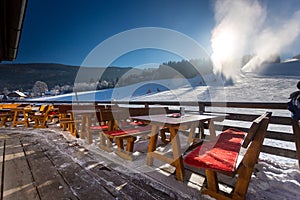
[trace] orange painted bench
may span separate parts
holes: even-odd
[[[206,177],[206,186],[203,187],[202,192],[203,194],[207,194],[217,199],[245,199],[251,177],[254,167],[257,162],[269,122],[271,116],[271,112],[267,112],[262,115],[253,121],[248,133],[235,129],[230,128],[219,134],[217,138],[211,141],[204,143],[193,150],[184,158],[184,163],[187,165],[198,168],[205,169]],[[217,176],[217,172],[232,177],[237,176],[237,180],[232,193],[228,194],[223,191],[219,190],[219,184]],[[247,149],[244,151],[240,151],[242,147]]]

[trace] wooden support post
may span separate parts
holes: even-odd
[[[300,132],[299,121],[297,120],[292,120],[293,134],[294,132],[295,139],[296,151],[298,159],[298,160],[299,170],[300,168]]]
[[[198,128],[198,132],[196,133],[195,137],[198,138],[204,139],[204,124],[203,122],[199,122]],[[199,104],[199,113],[203,113],[205,112],[205,108],[204,104],[199,103],[198,106]]]

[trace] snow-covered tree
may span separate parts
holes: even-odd
[[[34,85],[32,90],[35,97],[36,96],[42,96],[44,92],[45,93],[47,90],[48,92],[48,87],[46,83],[42,81],[36,81]]]

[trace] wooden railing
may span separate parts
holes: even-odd
[[[299,126],[292,126],[293,123],[290,117],[290,113],[287,109],[287,104],[285,103],[252,102],[187,102],[155,101],[151,102],[139,101],[106,101],[92,102],[87,101],[83,102],[76,102],[76,104],[80,103],[104,104],[133,105],[141,105],[146,107],[151,106],[168,106],[174,109],[179,109],[176,107],[182,106],[186,107],[186,111],[213,112],[222,113],[226,114],[223,122],[216,122],[216,130],[221,131],[229,127],[235,127],[247,131],[249,127],[247,123],[249,123],[264,112],[269,111],[273,112],[272,116],[266,137],[266,139],[270,139],[269,142],[265,142],[262,149],[262,152],[294,159],[298,159],[300,167],[300,135]],[[277,146],[272,145],[272,141],[276,141],[284,142],[290,143],[286,146],[291,146],[295,145],[295,149],[288,149],[281,147],[285,145]],[[36,103],[68,104],[75,102],[61,101],[57,102],[41,101],[31,101],[31,103]],[[8,101],[11,103],[20,103],[20,101]]]

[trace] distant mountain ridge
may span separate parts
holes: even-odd
[[[50,63],[30,63],[26,64],[0,64],[0,72],[1,76],[0,81],[0,91],[1,93],[5,87],[9,90],[15,90],[20,89],[27,90],[31,89],[36,81],[42,81],[46,83],[50,89],[57,85],[73,85],[80,67],[78,66]],[[121,76],[132,68],[114,67],[109,67],[108,69],[104,67],[96,68],[88,67],[84,67],[88,69],[89,73],[99,73],[99,71],[107,69],[103,75],[101,79],[115,79]]]
[[[76,81],[76,88],[80,88],[81,91],[90,90],[85,85],[92,85],[98,81],[97,89],[110,88],[115,86],[120,87],[145,81],[167,79],[182,77],[187,79],[207,74],[213,73],[211,62],[201,59],[188,61],[184,60],[178,62],[172,61],[162,64],[157,68],[143,69],[128,67],[116,67],[112,66],[108,67],[83,67],[59,64],[51,63],[40,63],[18,64],[0,64],[0,74],[3,76],[0,79],[0,93],[6,88],[11,91],[14,90],[22,90],[27,91],[32,89],[36,81],[40,81],[44,82],[48,85],[48,89],[52,89],[57,85],[61,87],[67,85],[73,86]]]

